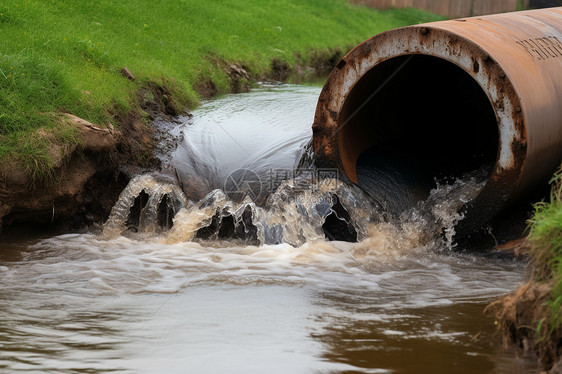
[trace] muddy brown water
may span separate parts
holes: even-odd
[[[252,245],[226,240],[171,240],[167,232],[123,234],[109,237],[96,228],[87,233],[37,238],[4,239],[0,244],[0,373],[56,373],[384,373],[537,373],[535,360],[502,349],[492,318],[483,314],[484,307],[495,298],[513,290],[529,277],[525,264],[514,260],[450,247],[450,242],[424,237],[424,220],[371,224],[360,243],[330,242],[313,237],[295,246],[286,243]],[[311,123],[319,87],[284,86],[212,101],[196,113],[190,128],[197,129],[197,115],[209,117],[209,110],[244,112],[245,108],[257,111],[254,98],[269,98],[270,106],[259,100],[259,107],[269,113],[265,123],[283,123],[292,101],[298,109],[298,131],[288,135],[296,146],[307,143],[304,126]],[[293,167],[286,155],[282,167]],[[224,156],[217,152],[212,157],[219,161]],[[228,170],[219,170],[213,175],[226,175]]]

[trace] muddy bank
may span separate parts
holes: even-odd
[[[50,156],[55,159],[55,167],[46,178],[38,181],[36,177],[27,173],[24,165],[13,160],[0,160],[0,227],[5,233],[9,228],[28,227],[52,227],[62,231],[70,231],[95,224],[100,224],[105,221],[119,194],[134,174],[145,171],[161,171],[167,174],[173,173],[159,155],[175,149],[174,139],[166,139],[166,134],[153,123],[155,119],[161,117],[171,118],[188,112],[188,107],[174,96],[178,93],[161,84],[147,81],[137,94],[130,113],[121,113],[116,109],[113,114],[116,125],[106,127],[90,123],[69,113],[56,113],[57,119],[76,129],[79,135],[77,145],[67,146],[51,142]],[[344,53],[342,49],[335,48],[324,52],[312,51],[306,60],[297,55],[299,61],[307,61],[290,65],[285,61],[273,60],[268,74],[254,74],[242,65],[216,61],[228,77],[232,93],[246,92],[259,81],[282,82],[289,80],[308,81],[327,75]],[[202,98],[210,98],[220,93],[211,79],[202,79],[193,86]],[[49,137],[47,131],[39,128],[37,136]],[[128,75],[123,79],[131,79],[135,74],[127,69]]]
[[[550,374],[562,373],[562,329],[551,329],[548,325],[552,310],[548,302],[552,300],[552,282],[544,282],[530,281],[511,294],[505,296],[488,306],[487,312],[494,315],[499,332],[503,338],[504,348],[516,347],[520,354],[538,359],[544,371]]]
[[[100,127],[70,114],[59,114],[59,119],[78,129],[79,135],[79,144],[64,148],[60,145],[52,142],[50,150],[51,156],[56,160],[55,167],[47,179],[38,181],[26,172],[24,165],[5,159],[0,166],[2,170],[0,184],[0,222],[3,227],[20,224],[58,225],[63,224],[70,229],[102,221],[105,219],[120,191],[128,183],[128,176],[120,169],[121,164],[147,168],[158,166],[151,153],[153,141],[150,128],[134,116],[124,119],[120,123],[119,129]]]
[[[129,113],[121,113],[115,108],[113,116],[117,125],[104,127],[94,124],[68,113],[55,114],[56,120],[61,121],[78,132],[78,141],[73,146],[61,145],[54,141],[50,142],[50,155],[55,161],[55,168],[44,178],[39,180],[34,176],[27,173],[24,164],[9,159],[0,161],[0,228],[4,229],[34,226],[54,228],[63,231],[75,230],[87,226],[104,222],[120,193],[134,174],[147,170],[154,171],[160,170],[161,162],[156,156],[155,151],[159,144],[168,145],[159,141],[159,134],[150,123],[157,117],[170,117],[188,111],[178,105],[171,90],[164,86],[149,81],[141,87],[136,96],[137,101]],[[36,135],[51,138],[47,131],[39,128]]]

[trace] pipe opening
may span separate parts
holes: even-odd
[[[347,97],[338,121],[340,129],[338,139],[340,156],[346,175],[383,204],[389,211],[398,213],[412,206],[418,201],[425,199],[437,183],[450,183],[465,173],[478,169],[489,168],[485,174],[489,176],[496,161],[498,150],[498,128],[494,109],[485,92],[468,73],[453,63],[436,57],[424,55],[408,55],[393,58],[376,65],[358,81]]]

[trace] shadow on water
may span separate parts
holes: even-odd
[[[497,347],[501,346],[501,339],[495,335],[494,327],[482,312],[487,303],[459,303],[448,306],[430,307],[419,310],[403,310],[404,315],[385,321],[374,321],[358,318],[353,321],[333,321],[333,327],[326,329],[325,333],[313,336],[325,343],[328,348],[324,357],[331,362],[338,362],[356,366],[357,369],[343,372],[388,373],[396,372],[409,373],[467,373],[531,373],[539,371],[539,367],[532,357],[517,358],[514,351],[501,352]],[[328,300],[332,299],[332,295],[325,295]],[[362,310],[363,315],[370,312]],[[340,300],[339,305],[344,305]]]

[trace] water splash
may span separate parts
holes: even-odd
[[[368,194],[354,184],[342,182],[337,176],[321,177],[315,168],[310,127],[319,90],[313,87],[285,86],[275,90],[261,89],[248,94],[231,96],[204,104],[192,117],[181,119],[182,123],[170,127],[171,136],[178,140],[179,146],[173,155],[172,166],[176,171],[177,179],[155,175],[146,175],[135,178],[123,192],[104,228],[104,234],[109,237],[120,235],[159,235],[168,243],[196,241],[208,246],[255,245],[286,243],[297,247],[314,240],[350,241],[364,243],[356,248],[358,256],[380,255],[377,250],[398,251],[432,247],[449,249],[453,247],[454,227],[462,218],[461,207],[475,197],[484,185],[488,172],[483,169],[446,182],[424,180],[423,202],[409,187],[421,184],[398,178],[393,173],[397,160],[378,159],[380,168],[358,175],[369,182]],[[270,180],[271,172],[287,172],[280,180]],[[234,195],[231,187],[239,188],[243,183],[245,187]],[[411,170],[410,178],[417,178],[416,170]],[[252,181],[244,180],[249,174],[255,177]],[[287,114],[286,107],[294,109]],[[259,185],[260,191],[252,191]]]
[[[359,257],[415,248],[453,248],[454,225],[464,217],[458,210],[476,195],[485,183],[474,178],[460,179],[451,184],[441,184],[430,192],[429,198],[397,217],[387,216],[378,204],[354,184],[346,184],[336,179],[321,179],[303,186],[302,180],[296,179],[286,180],[268,197],[265,206],[259,206],[247,196],[242,202],[235,202],[222,190],[216,189],[197,202],[187,200],[178,185],[173,180],[152,175],[142,175],[133,179],[121,195],[104,228],[104,235],[112,237],[130,232],[162,235],[167,243],[197,241],[212,245],[218,245],[224,241],[255,245],[286,243],[297,247],[314,240],[337,240],[363,243],[354,249]],[[137,205],[142,205],[136,221],[134,212]],[[167,215],[167,221],[162,220],[163,214]]]
[[[127,223],[136,223],[135,229],[143,233],[153,234],[160,228],[171,226],[171,220],[177,211],[189,205],[188,201],[178,184],[170,177],[157,174],[145,174],[134,177],[122,192],[112,210],[110,216],[104,226],[103,233],[105,237],[112,238],[118,236],[128,229]],[[139,208],[137,215],[132,211],[135,207]]]
[[[454,248],[455,225],[464,218],[461,208],[477,196],[487,181],[471,176],[466,176],[448,184],[439,184],[431,190],[428,198],[420,202],[414,207],[404,212],[397,217],[390,217],[386,220],[369,224],[366,229],[366,239],[353,248],[354,256],[361,258],[373,256],[379,260],[381,256],[394,258],[406,255],[411,255],[416,252],[439,251],[447,251]]]
[[[284,181],[276,192],[270,195],[265,206],[261,207],[248,198],[239,203],[233,201],[223,191],[218,189],[211,192],[203,199],[196,203],[187,200],[178,185],[167,179],[158,179],[151,175],[142,175],[133,179],[121,195],[104,227],[104,235],[112,237],[132,231],[147,234],[161,234],[168,227],[159,223],[158,217],[162,214],[164,204],[166,213],[173,216],[171,228],[165,234],[166,242],[178,242],[195,240],[202,241],[238,240],[250,244],[276,244],[287,243],[297,247],[309,241],[330,237],[334,239],[355,241],[364,239],[367,235],[363,228],[370,222],[381,219],[367,195],[353,185],[346,185],[335,179],[325,179],[305,188],[295,180]],[[141,204],[138,221],[134,219],[134,209]],[[140,202],[144,195],[144,203]]]
[[[260,224],[260,233],[264,241],[269,244],[288,243],[294,246],[299,246],[308,241],[327,238],[335,240],[355,241],[362,240],[367,236],[364,229],[369,222],[378,221],[382,218],[375,202],[354,185],[347,185],[336,179],[325,179],[314,182],[312,186],[304,188],[295,180],[285,181],[268,199],[268,203],[264,208],[257,211]]]

